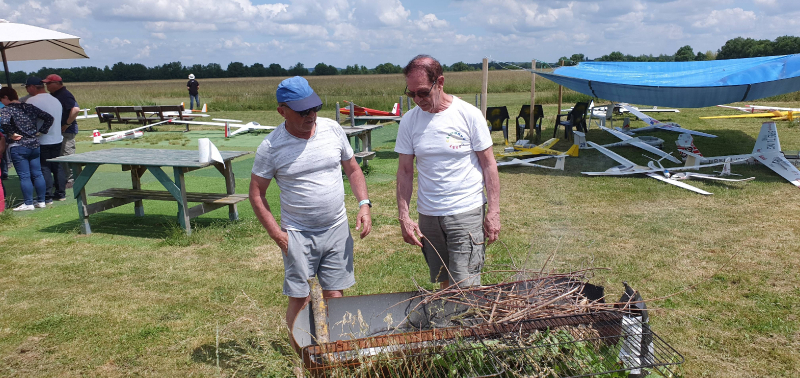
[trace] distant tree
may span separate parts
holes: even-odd
[[[254,63],[250,68],[250,72],[251,76],[256,77],[263,77],[268,76],[268,71],[266,67],[262,64],[260,63]]]
[[[358,64],[356,64],[353,66],[348,65],[341,73],[344,75],[356,75],[361,74],[360,69]]]
[[[287,70],[281,67],[281,65],[276,63],[273,63],[269,65],[268,72],[268,76],[289,76],[289,74]]]
[[[227,68],[227,72],[226,77],[244,77],[249,76],[249,71],[243,63],[239,62],[230,62]]]
[[[388,74],[401,73],[403,68],[399,66],[391,63],[384,63],[379,65],[374,68],[375,73],[380,74]]]
[[[451,67],[451,71],[458,72],[469,71],[473,71],[474,69],[473,68],[462,61],[461,61],[454,63]]]
[[[697,52],[697,53],[694,59],[692,60],[697,61],[704,61],[709,60],[706,54],[706,53],[701,52]]]
[[[299,62],[297,64],[289,68],[288,73],[291,76],[305,76],[309,75],[309,70],[304,67],[303,63]]]
[[[571,61],[573,65],[577,65],[577,64],[586,60],[584,54],[577,53],[579,54],[573,54],[570,58],[569,60]]]
[[[717,60],[768,56],[773,55],[773,43],[768,40],[757,40],[750,38],[737,37],[726,42],[720,49],[717,54]]]
[[[716,60],[717,54],[717,52],[711,50],[707,50],[705,54],[706,56],[706,60]]]
[[[204,67],[203,72],[203,77],[208,78],[221,78],[226,77],[226,72],[222,68],[220,64],[216,63],[210,63]]]
[[[24,71],[18,71],[10,73],[10,77],[12,83],[24,83],[28,76]],[[5,77],[2,78],[3,83],[5,81]]]
[[[695,60],[695,54],[691,46],[687,45],[679,48],[674,56],[674,61],[679,62],[691,61]]]
[[[800,53],[800,37],[788,36],[782,36],[776,38],[773,44],[773,53],[777,55],[784,55],[791,54]]]
[[[319,63],[314,67],[314,71],[313,74],[316,75],[336,75],[339,73],[337,68],[331,65],[327,65],[324,63]]]

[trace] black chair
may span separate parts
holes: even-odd
[[[498,131],[502,130],[506,144],[508,144],[508,124],[510,117],[508,110],[506,106],[500,107],[487,107],[486,114],[486,118],[490,128],[490,131]]]
[[[555,122],[553,137],[556,137],[559,126],[564,126],[565,139],[572,140],[572,135],[573,127],[577,130],[583,132],[587,132],[586,119],[586,115],[588,108],[588,103],[584,102],[578,102],[569,113],[557,115]],[[567,117],[566,121],[562,121],[562,117]]]
[[[543,110],[542,105],[534,105],[533,123],[531,120],[531,116],[530,105],[523,105],[516,119],[516,124],[517,128],[516,139],[519,140],[523,138],[525,128],[529,130],[528,138],[531,142],[538,141],[541,135],[541,125],[543,118]],[[520,119],[524,122],[520,125]],[[531,129],[531,125],[535,126]]]

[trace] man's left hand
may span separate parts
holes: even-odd
[[[499,213],[490,213],[485,216],[484,222],[484,230],[485,234],[488,239],[487,244],[491,244],[496,241],[499,237],[499,233],[501,228],[500,218]]]
[[[372,227],[371,214],[370,207],[366,205],[360,207],[356,220],[356,230],[361,230],[360,237],[362,239],[368,235],[371,231]]]

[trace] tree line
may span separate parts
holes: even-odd
[[[67,68],[50,68],[44,67],[34,72],[15,71],[11,75],[12,82],[21,83],[29,76],[45,77],[50,74],[55,73],[61,76],[65,82],[87,82],[184,79],[191,73],[199,78],[272,77],[319,75],[351,75],[392,74],[402,72],[402,67],[391,63],[384,63],[372,68],[357,64],[342,69],[320,62],[310,70],[300,62],[286,69],[276,63],[269,64],[255,63],[249,66],[239,62],[231,62],[225,69],[219,63],[199,64],[185,66],[179,61],[151,67],[138,63],[125,63],[121,62],[102,68],[87,66]],[[688,45],[681,47],[673,55],[661,54],[657,56],[623,54],[618,51],[599,57],[595,61],[662,62],[696,61],[745,58],[800,53],[800,37],[788,36],[780,36],[773,41],[739,37],[729,40],[717,51],[696,52]],[[555,67],[561,65],[574,65],[588,60],[584,54],[576,53],[569,57],[563,56],[555,63],[537,62],[537,68]],[[482,69],[482,63],[467,63],[460,61],[449,66],[443,64],[443,69],[448,72],[478,71]],[[513,63],[503,63],[493,62],[488,65],[490,70],[522,68],[531,69],[531,62]]]
[[[729,40],[716,52],[709,50],[705,52],[699,51],[695,53],[692,47],[688,45],[680,47],[674,55],[661,54],[657,56],[643,54],[636,56],[615,51],[609,54],[598,57],[595,61],[655,62],[673,62],[719,60],[784,55],[800,53],[800,37],[788,36],[780,36],[773,41],[765,39],[760,40],[739,37]],[[586,60],[583,54],[573,54],[570,58],[560,57],[558,65],[563,61],[565,65],[574,65]]]

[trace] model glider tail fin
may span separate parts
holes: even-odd
[[[570,148],[565,154],[566,155],[576,157],[579,155],[579,148],[578,144],[573,144]]]
[[[574,145],[578,145],[579,149],[584,147],[584,149],[588,147],[588,145],[586,142],[585,135],[583,132],[575,131],[573,132],[574,136]]]
[[[702,157],[702,154],[693,143],[693,137],[689,134],[684,133],[679,135],[679,136],[675,143],[680,154],[682,159],[687,160],[687,152],[691,153],[700,157]]]
[[[398,116],[402,115],[400,113],[400,108],[398,103],[394,103],[391,113],[394,115]]]
[[[556,157],[556,163],[554,167],[554,169],[559,170],[564,170],[565,161],[566,157],[565,155],[561,155]]]
[[[752,153],[755,154],[759,154],[770,151],[780,151],[780,144],[777,131],[776,124],[775,122],[764,122],[759,134]]]
[[[93,138],[93,143],[97,144],[102,143],[104,143],[104,140],[101,134],[98,130],[94,130],[92,134]]]
[[[723,166],[720,176],[730,176],[731,174],[731,169],[730,167],[731,159],[729,156],[727,159],[726,157],[725,163]]]
[[[206,113],[207,111],[207,104],[204,103],[204,104],[201,111],[202,113]]]

